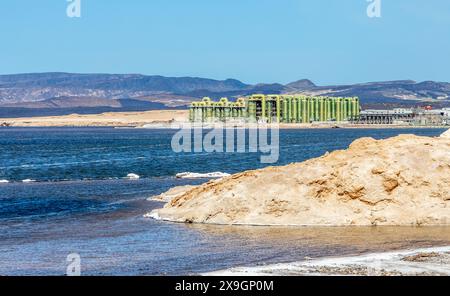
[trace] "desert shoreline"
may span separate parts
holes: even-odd
[[[56,116],[31,117],[9,118],[0,118],[0,127],[106,127],[129,128],[176,128],[183,124],[188,123],[188,110],[151,110],[153,111],[130,112],[109,112],[98,114],[75,114]],[[379,125],[359,124],[328,122],[326,123],[296,124],[289,124],[285,123],[277,124],[269,124],[264,126],[271,127],[277,127],[281,129],[337,129],[341,128],[354,129],[391,129],[402,128],[406,129],[411,128],[433,128],[442,129],[446,126],[416,126],[403,124]],[[212,125],[205,124],[203,128],[210,128]],[[259,125],[248,125],[251,127],[256,127]],[[236,127],[241,127],[237,124]]]
[[[307,276],[380,276],[413,276],[417,275],[432,276],[446,276],[450,275],[450,246],[445,245],[425,248],[417,248],[405,250],[360,254],[345,256],[310,258],[306,258],[303,261],[244,267],[236,267],[200,274],[204,276]]]
[[[58,116],[33,117],[13,118],[0,118],[0,126],[13,127],[139,127],[148,124],[159,125],[169,125],[174,122],[185,122],[188,117],[188,110],[153,110],[155,111],[131,112],[109,112],[98,114],[74,114]]]

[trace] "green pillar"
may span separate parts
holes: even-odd
[[[287,123],[290,123],[292,118],[291,111],[291,101],[290,97],[286,97],[287,107]]]
[[[256,102],[254,101],[249,101],[249,117],[252,121],[256,121]]]
[[[328,110],[327,117],[327,121],[331,120],[332,117],[333,119],[333,102],[331,98],[328,98],[327,100]]]
[[[325,103],[323,98],[321,98],[319,99],[319,103],[320,109],[319,107],[320,112],[319,117],[321,122],[325,121],[325,106],[324,102]]]
[[[307,105],[307,101],[306,98],[302,98],[302,121],[303,123],[307,123],[308,121]]]
[[[355,97],[354,100],[355,98],[355,117],[358,118],[360,114],[360,109],[359,98]]]
[[[296,122],[296,113],[297,109],[296,105],[296,101],[294,97],[291,97],[291,122],[294,123]]]
[[[266,101],[265,96],[262,96],[261,101],[261,113],[262,111],[261,115],[261,119],[264,121],[266,118]]]
[[[335,117],[335,108],[334,99],[332,98],[330,98],[330,120],[334,119]]]
[[[297,99],[297,121],[298,123],[303,122],[303,118],[302,105],[302,99],[303,98],[299,97]]]
[[[348,118],[351,119],[353,118],[353,100],[352,98],[348,98],[348,104],[347,102],[348,108]]]
[[[297,102],[296,98],[292,98],[291,102],[292,106],[292,113],[293,117],[292,115],[293,122],[297,122],[297,117],[298,119],[297,112]]]
[[[317,121],[319,113],[319,100],[316,99],[318,98],[314,98],[314,121]]]
[[[307,111],[308,117],[307,115],[308,121],[309,123],[311,120],[311,100],[308,96],[307,101]]]
[[[308,122],[309,124],[312,120],[313,122],[312,112],[313,114],[313,103],[312,98],[308,98],[308,105],[307,103],[308,109]]]
[[[336,121],[341,121],[341,100],[342,99],[338,98],[336,100]]]
[[[343,119],[346,120],[348,119],[348,99],[345,98],[343,102],[344,102],[344,107],[343,114],[344,112],[343,116]]]
[[[356,109],[356,101],[353,97],[352,99],[352,119],[354,120],[356,117],[357,112]]]
[[[277,123],[280,123],[281,117],[280,119],[281,115],[281,100],[280,96],[277,96],[276,99],[276,109]]]

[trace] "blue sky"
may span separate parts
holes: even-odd
[[[248,83],[263,82],[289,82],[307,77],[320,85],[403,79],[450,81],[450,0],[382,0],[382,18],[367,18],[367,0],[131,0],[81,0],[81,19],[71,19],[66,16],[67,0],[1,0],[0,5],[0,74],[57,71],[84,73],[136,73],[172,76],[193,76],[219,79],[236,78]]]

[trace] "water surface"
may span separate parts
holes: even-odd
[[[174,131],[167,130],[114,129],[110,128],[0,128],[0,178],[12,182],[0,185],[0,275],[60,275],[66,272],[66,256],[71,253],[79,253],[82,259],[82,273],[90,275],[129,275],[192,274],[243,265],[254,265],[297,261],[310,257],[356,254],[374,251],[443,245],[450,243],[450,227],[313,228],[224,226],[175,224],[142,218],[144,214],[161,205],[157,202],[149,202],[146,198],[178,185],[203,183],[207,180],[180,180],[173,178],[176,173],[187,171],[202,173],[217,171],[231,173],[263,167],[257,154],[223,153],[173,153],[169,144]],[[436,129],[423,129],[353,130],[340,129],[336,130],[282,130],[280,136],[280,159],[276,165],[281,165],[322,155],[327,151],[346,148],[354,139],[364,136],[384,138],[403,133],[436,136],[444,131]],[[135,173],[141,176],[140,180],[123,180],[128,173]],[[25,179],[34,179],[37,183],[21,183]]]

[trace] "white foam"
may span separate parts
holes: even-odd
[[[180,173],[176,174],[176,178],[188,179],[205,178],[221,178],[230,176],[230,174],[221,172],[201,173],[183,172],[184,173]]]
[[[136,180],[140,179],[140,176],[136,174],[132,173],[131,173],[127,175],[126,178],[132,180]]]
[[[25,179],[21,181],[24,183],[31,183],[36,182],[36,180],[30,179]]]
[[[157,211],[153,211],[144,215],[145,218],[149,218],[157,220],[162,220]]]
[[[0,184],[3,183],[3,184],[8,183],[10,182],[7,180],[0,180]]]

